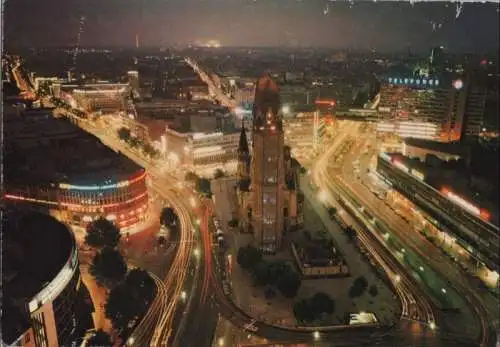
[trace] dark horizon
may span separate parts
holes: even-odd
[[[90,0],[83,4],[77,4],[75,0],[66,1],[56,0],[39,1],[31,0],[18,0],[5,3],[4,12],[4,43],[5,47],[20,46],[52,47],[57,46],[75,46],[78,41],[78,33],[82,27],[79,44],[83,47],[134,47],[137,33],[142,47],[159,47],[184,46],[210,40],[218,40],[222,47],[274,47],[348,49],[355,51],[367,51],[374,49],[381,52],[408,51],[422,51],[429,47],[444,45],[451,52],[470,52],[483,53],[496,51],[498,47],[498,4],[464,3],[460,16],[456,17],[456,3],[416,3],[413,7],[408,3],[390,3],[354,2],[351,9],[347,3],[315,0],[308,1],[274,0],[268,2],[239,0],[172,0],[168,2],[126,0],[101,2]]]

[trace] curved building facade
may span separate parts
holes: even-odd
[[[148,210],[148,198],[147,175],[145,170],[124,156],[103,145],[99,139],[85,132],[69,122],[63,119],[26,113],[15,117],[6,117],[5,125],[6,131],[4,153],[5,173],[4,198],[10,202],[50,213],[59,220],[69,224],[84,227],[90,222],[102,216],[112,221],[122,230],[129,228],[146,219]]]
[[[102,216],[115,223],[121,230],[145,220],[148,209],[148,193],[146,181],[147,175],[144,169],[140,169],[128,178],[118,181],[104,181],[99,185],[78,185],[66,183],[59,183],[49,187],[34,186],[16,187],[9,187],[6,191],[5,198],[13,202],[34,204],[48,209],[50,214],[67,223],[84,227],[90,222]]]
[[[90,298],[87,290],[81,279],[76,243],[73,235],[65,225],[48,216],[41,213],[21,211],[10,208],[3,211],[2,226],[4,239],[2,247],[4,258],[3,279],[3,294],[2,339],[7,345],[28,346],[71,346],[80,341],[86,330],[92,327]],[[43,231],[43,237],[39,237],[41,231]]]

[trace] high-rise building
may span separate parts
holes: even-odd
[[[283,126],[278,85],[268,75],[264,75],[256,83],[255,99],[253,107],[252,142],[251,161],[247,142],[245,129],[242,127],[239,146],[238,157],[240,215],[241,226],[243,230],[253,233],[256,246],[266,253],[273,253],[281,248],[284,233],[286,229],[297,224],[300,220],[298,198],[298,168],[293,166],[289,149],[285,147]]]
[[[485,88],[475,82],[471,73],[463,78],[450,81],[446,85],[441,81],[434,80],[418,79],[418,84],[414,83],[413,79],[395,79],[399,82],[389,78],[389,84],[382,84],[380,101],[378,108],[380,119],[384,120],[377,126],[379,131],[397,132],[401,137],[410,137],[449,142],[457,141],[477,137],[481,131],[483,122],[487,92]],[[409,84],[404,83],[407,80]]]

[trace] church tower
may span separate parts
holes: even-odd
[[[247,139],[246,132],[243,121],[242,122],[241,131],[239,140],[238,153],[238,159],[237,170],[238,178],[240,182],[242,181],[249,180],[250,174],[250,152]]]
[[[273,253],[281,247],[285,225],[284,221],[286,210],[284,205],[285,195],[284,136],[282,121],[280,114],[280,102],[278,85],[267,74],[257,80],[253,110],[252,147],[250,197],[249,225],[254,235],[255,244],[265,252]]]

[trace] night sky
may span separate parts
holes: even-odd
[[[460,16],[456,19],[456,5],[450,2],[430,3],[417,3],[412,7],[409,2],[396,1],[376,3],[354,0],[352,7],[345,1],[301,0],[8,0],[4,5],[4,34],[5,44],[44,46],[76,45],[81,15],[85,17],[80,46],[134,46],[136,33],[140,33],[141,46],[166,46],[174,44],[183,45],[212,39],[219,40],[223,46],[306,46],[361,49],[375,48],[381,51],[406,50],[410,48],[422,50],[434,45],[444,45],[452,51],[494,51],[498,44],[498,4],[464,3]]]

